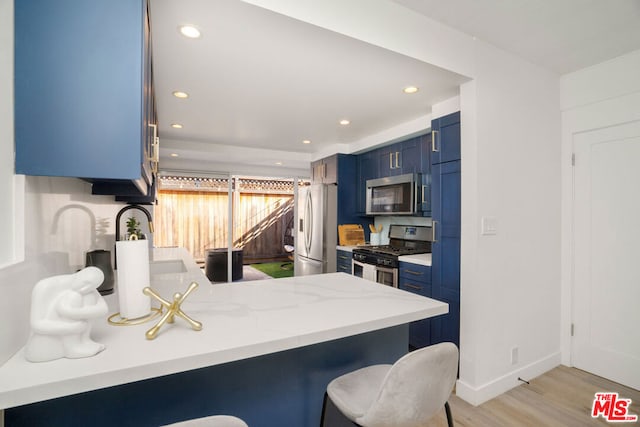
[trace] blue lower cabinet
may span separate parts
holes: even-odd
[[[215,414],[229,414],[239,417],[252,427],[318,427],[320,420],[324,393],[329,382],[340,375],[369,365],[394,363],[407,352],[407,324],[236,361],[129,383],[12,408],[4,409],[5,425],[13,427],[47,427],[51,426],[80,427],[123,426],[152,427]],[[352,425],[335,410],[328,409],[324,424],[333,426]]]
[[[432,292],[431,287],[431,268],[427,266],[423,266],[405,262],[401,262],[399,268],[399,288],[403,290],[427,297],[431,297]],[[431,345],[431,325],[432,319],[426,319],[410,323],[409,328],[409,346],[414,349],[425,347]]]
[[[341,250],[337,250],[337,272],[343,272],[348,274],[352,274],[352,253],[348,251]]]

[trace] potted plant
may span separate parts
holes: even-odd
[[[130,238],[130,236],[134,235],[139,239],[145,239],[146,237],[141,231],[140,227],[140,223],[134,216],[128,218],[126,225],[127,225],[127,238]]]

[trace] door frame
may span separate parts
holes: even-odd
[[[567,366],[573,366],[571,361],[572,351],[572,344],[571,327],[574,315],[573,311],[574,293],[573,285],[574,279],[573,264],[574,260],[573,247],[574,234],[573,221],[574,216],[573,205],[574,181],[572,159],[574,140],[574,136],[583,132],[592,131],[625,123],[640,120],[640,92],[629,95],[621,96],[565,110],[561,114],[561,210],[561,280],[560,287],[561,317],[560,321],[561,329],[560,337],[561,363]]]

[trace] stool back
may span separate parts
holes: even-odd
[[[359,424],[369,427],[412,427],[423,426],[437,411],[441,410],[451,394],[457,377],[458,363],[458,350],[454,343],[446,342],[413,351],[404,356],[395,363],[386,375],[376,399],[364,415],[357,420]]]

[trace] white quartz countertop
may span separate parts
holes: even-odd
[[[95,323],[91,335],[94,340],[106,345],[106,350],[93,357],[81,359],[63,359],[40,363],[26,362],[22,349],[0,368],[0,409],[6,408],[228,362],[249,358],[385,328],[447,313],[448,304],[341,273],[212,285],[183,249],[155,250],[154,260],[170,260],[182,257],[187,265],[187,272],[152,275],[152,286],[167,300],[176,292],[184,292],[192,279],[201,284],[181,306],[185,313],[204,324],[202,331],[195,332],[181,319],[176,317],[175,324],[163,326],[155,341],[145,340],[145,333],[155,322],[134,326],[112,326],[104,319]],[[106,297],[111,313],[117,312],[117,294]]]
[[[406,262],[424,266],[432,266],[432,253],[427,253],[425,254],[419,254],[399,256],[398,260],[402,262]]]
[[[363,247],[369,246],[369,244],[365,244],[361,245],[348,245],[350,246],[339,245],[336,247],[338,251],[339,250],[345,251],[349,252],[352,252],[354,248]]]

